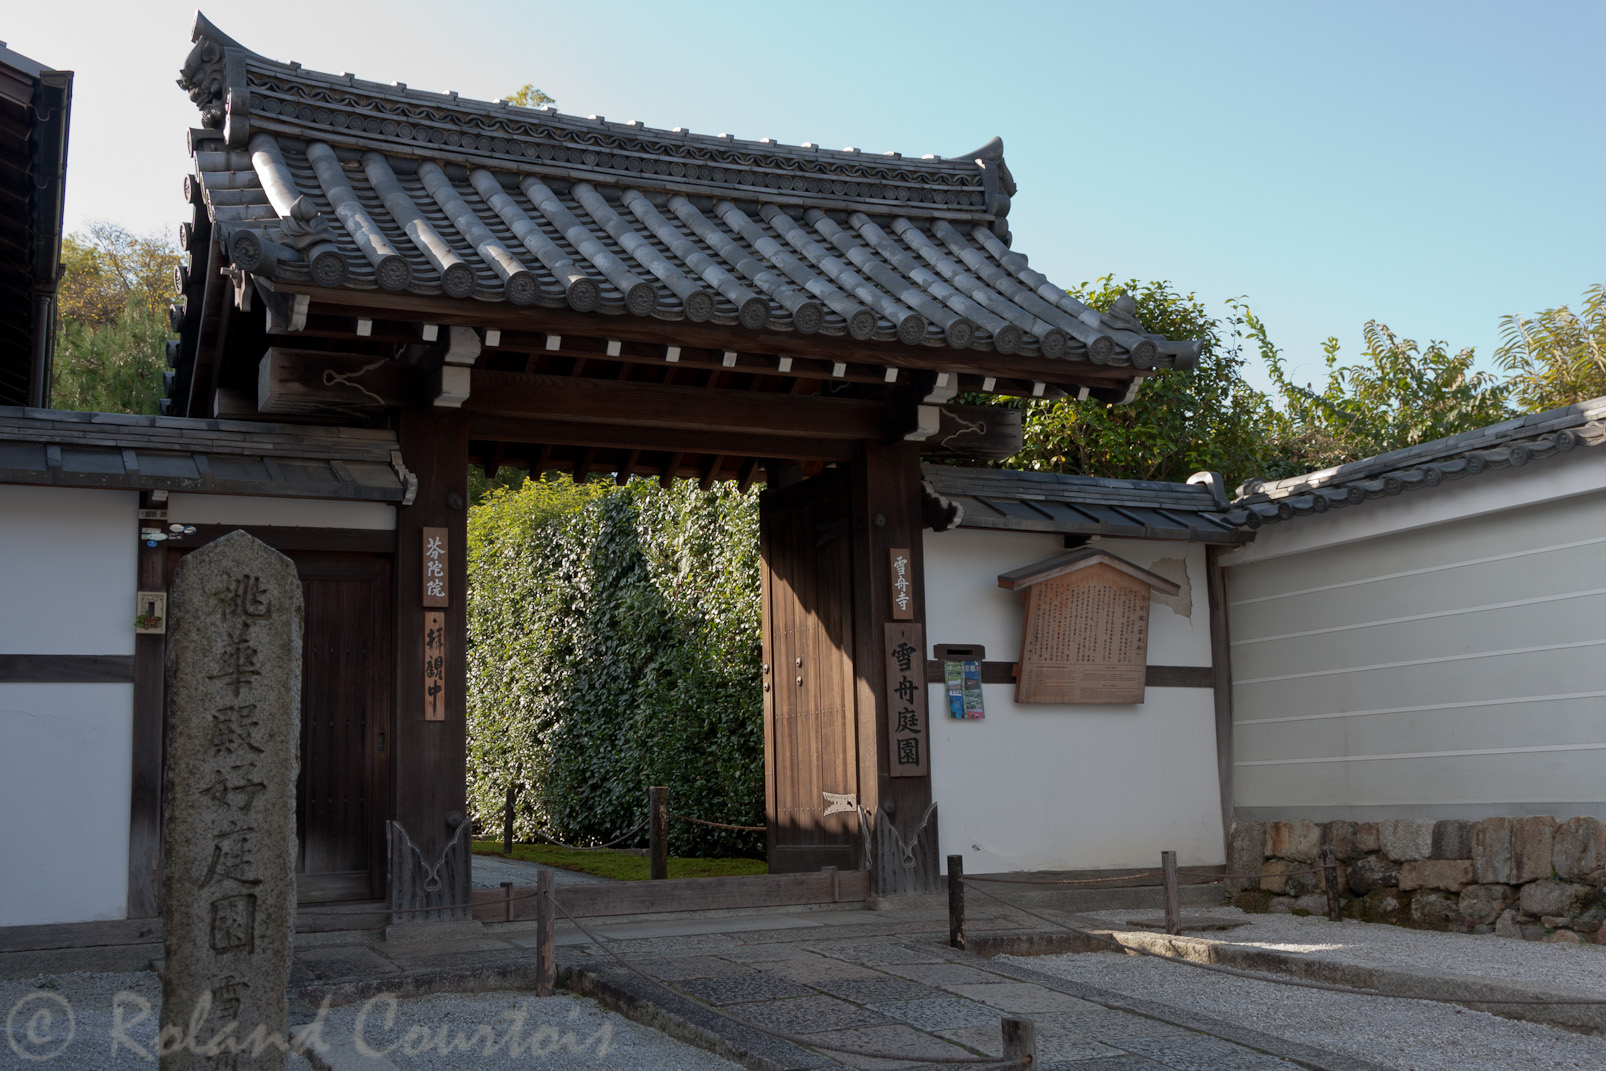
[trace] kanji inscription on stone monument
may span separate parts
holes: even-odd
[[[422,545],[422,603],[423,607],[442,608],[449,606],[448,529],[444,527],[424,527],[421,531]]]
[[[164,925],[162,1030],[177,1042],[162,1050],[161,1071],[283,1071],[288,1026],[286,1000],[295,907],[296,803],[302,662],[302,593],[294,564],[245,532],[235,531],[185,557],[175,572],[168,608],[167,683],[168,700],[163,827],[162,913]]]
[[[929,770],[929,735],[927,723],[927,695],[923,630],[919,624],[894,622],[885,624],[886,680],[889,744],[889,771],[891,776],[924,776]]]

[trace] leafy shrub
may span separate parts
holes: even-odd
[[[515,834],[527,840],[537,830],[569,843],[608,842],[630,831],[645,815],[648,785],[668,784],[673,811],[732,824],[762,824],[764,804],[757,499],[726,484],[705,493],[684,481],[665,491],[649,480],[633,480],[625,486],[540,479],[516,489],[490,489],[469,520],[469,794],[472,813],[481,830],[499,832],[507,785],[519,787]],[[678,856],[762,855],[763,836],[670,822],[670,850]],[[645,844],[645,831],[626,843]]]

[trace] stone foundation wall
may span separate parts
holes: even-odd
[[[1260,876],[1226,882],[1235,904],[1247,911],[1323,915],[1328,911],[1320,864],[1322,846],[1331,845],[1336,855],[1345,917],[1424,928],[1558,942],[1606,944],[1606,825],[1594,818],[1535,817],[1464,820],[1403,819],[1364,823],[1291,821],[1235,823],[1231,837],[1227,873]]]

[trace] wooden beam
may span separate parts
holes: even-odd
[[[811,440],[801,437],[747,433],[716,433],[510,417],[470,416],[469,435],[474,440],[566,446],[597,446],[691,454],[720,453],[729,456],[753,456],[799,460],[846,461],[852,456],[852,443],[841,440]]]
[[[684,454],[676,452],[669,455],[664,467],[660,470],[659,481],[660,487],[666,489],[671,488]]]
[[[700,490],[707,492],[711,488],[723,464],[724,459],[722,455],[711,455],[702,468],[699,483]]]
[[[284,415],[325,414],[333,412],[374,413],[405,403],[407,396],[406,370],[388,359],[365,354],[349,354],[270,346],[259,361],[256,402],[259,412]]]
[[[306,293],[327,309],[343,315],[362,315],[364,310],[397,310],[443,323],[500,327],[506,339],[517,330],[585,336],[714,350],[798,357],[864,364],[883,370],[888,366],[965,373],[1021,380],[1028,394],[1033,383],[1109,386],[1153,374],[1152,370],[1093,364],[1087,361],[1000,354],[992,351],[960,350],[816,335],[806,336],[757,331],[709,323],[667,322],[647,317],[578,313],[568,310],[496,305],[442,297],[372,291],[354,292],[323,289],[307,285],[275,283],[280,292]]]
[[[471,395],[462,408],[469,414],[561,420],[709,432],[745,432],[836,440],[883,439],[888,433],[888,418],[881,403],[855,399],[795,396],[744,391],[534,375],[473,369]]]
[[[1234,737],[1227,580],[1225,569],[1219,564],[1220,546],[1207,546],[1206,551],[1206,574],[1214,692],[1214,705],[1219,792],[1224,846],[1230,860],[1232,828],[1235,820]]]
[[[616,483],[621,486],[627,483],[638,460],[641,452],[638,448],[629,451],[624,461],[616,473]]]
[[[748,491],[755,479],[760,463],[758,457],[748,457],[741,465],[738,476],[739,490],[744,493]]]
[[[574,483],[584,483],[593,464],[597,448],[593,446],[588,446],[583,449],[579,458],[572,468],[571,473]]]
[[[128,683],[136,679],[136,655],[98,655],[0,654],[0,683]]]
[[[1022,410],[1004,406],[945,405],[940,406],[921,405],[919,416],[921,427],[906,437],[919,441],[921,455],[999,460],[1018,454],[1023,445]],[[927,426],[930,419],[935,417],[935,428]]]

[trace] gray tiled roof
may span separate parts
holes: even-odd
[[[1227,504],[1211,483],[1211,474],[1199,474],[1192,483],[1125,480],[1027,471],[924,465],[921,470],[929,491],[960,511],[953,526],[962,527],[1221,543],[1242,543],[1252,537],[1221,518]]]
[[[295,426],[258,423],[0,407],[0,483],[383,501],[406,502],[417,480],[402,466],[394,433],[381,430]]]
[[[221,231],[234,264],[268,278],[358,291],[380,289],[521,305],[738,325],[745,328],[1020,354],[1141,369],[1192,365],[1200,346],[1145,333],[1125,308],[1102,315],[1068,296],[1010,249],[1006,218],[1015,188],[998,140],[961,157],[918,159],[735,139],[482,102],[302,69],[249,52],[201,18],[182,80],[211,128],[191,140],[197,179],[193,195]]]
[[[1364,503],[1369,500],[1439,487],[1448,482],[1494,470],[1522,466],[1606,442],[1606,401],[1604,397],[1508,421],[1331,468],[1272,481],[1250,480],[1239,487],[1226,521],[1247,528]]]

